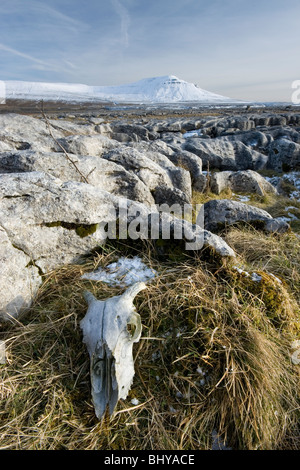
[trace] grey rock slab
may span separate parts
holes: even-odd
[[[108,123],[102,123],[100,124],[95,126],[95,131],[100,134],[109,137],[111,137],[112,133],[112,129],[110,124]]]
[[[199,156],[202,160],[204,168],[235,171],[238,170],[245,170],[249,169],[258,170],[265,168],[267,164],[268,157],[248,147],[240,141],[232,142],[225,137],[220,138],[204,140],[197,138],[189,138],[184,145],[184,149]]]
[[[294,142],[285,138],[281,138],[276,140],[270,145],[269,154],[268,164],[268,168],[277,171],[281,171],[300,170],[300,144]]]
[[[212,200],[204,204],[204,228],[212,232],[217,232],[224,227],[234,225],[238,223],[242,223],[257,226],[269,232],[284,232],[289,229],[289,225],[285,222],[279,219],[273,219],[271,215],[266,211],[243,203],[225,199],[220,200]]]
[[[290,228],[290,226],[288,222],[279,217],[280,218],[274,218],[266,221],[264,229],[268,232],[273,233],[283,233],[287,232]]]
[[[103,153],[120,146],[120,143],[106,136],[100,135],[72,135],[58,140],[67,153],[86,156],[101,156]]]
[[[210,187],[211,191],[215,194],[219,194],[223,191],[227,189],[232,189],[231,187],[230,176],[235,172],[229,171],[222,171],[218,172],[214,172],[210,174]]]
[[[162,158],[165,163],[167,159],[162,155],[154,157],[154,155],[152,155],[153,160],[146,154],[140,152],[133,148],[128,147],[124,148],[118,148],[104,154],[102,158],[115,162],[123,166],[126,170],[135,174],[150,189],[156,201],[155,193],[158,189],[161,195],[162,188],[168,188],[165,198],[165,203],[168,203],[168,197],[172,189],[174,189],[174,193],[173,200],[176,196],[178,204],[190,203],[191,189],[190,175],[186,172],[179,170],[174,166],[169,171],[162,167],[157,161],[162,162]],[[181,186],[181,189],[175,186]],[[171,163],[167,165],[171,167]],[[181,190],[185,188],[185,192]]]
[[[102,223],[114,223],[119,213],[120,200],[127,209],[131,208],[134,213],[138,211],[147,216],[150,210],[145,205],[121,198],[84,183],[69,182],[65,183],[46,174],[39,172],[29,173],[0,175],[0,224],[5,230],[13,244],[29,256],[40,269],[44,272],[67,263],[75,262],[82,255],[87,253],[106,240],[106,236],[103,230]]]
[[[30,306],[32,300],[42,282],[38,269],[31,264],[31,258],[22,251],[13,246],[5,230],[0,225],[0,284],[1,288],[0,305],[0,320],[8,320],[16,317],[25,309]]]
[[[0,140],[8,145],[10,149],[15,149],[19,150],[28,149],[43,151],[53,151],[58,150],[54,140],[51,136],[47,124],[42,119],[34,118],[30,116],[15,114],[0,114]],[[53,129],[53,134],[56,139],[63,137],[64,134],[61,130]]]
[[[227,140],[234,142],[239,141],[252,148],[256,150],[267,149],[269,145],[273,140],[273,137],[269,134],[264,133],[256,130],[250,130],[252,131],[234,133],[233,135],[227,135]]]
[[[111,123],[112,133],[112,139],[115,135],[122,134],[129,136],[134,141],[146,141],[158,139],[161,136],[157,133],[152,131],[141,125],[135,124],[130,124],[128,122],[124,123]],[[115,140],[119,140],[118,138]]]
[[[216,194],[220,194],[224,190],[229,189],[235,192],[248,194],[255,193],[261,196],[265,195],[267,193],[277,194],[276,188],[263,177],[259,174],[251,170],[246,170],[244,171],[239,171],[233,172],[229,171],[212,173],[210,179],[210,183],[211,191]]]
[[[146,151],[144,155],[165,170],[171,181],[174,188],[183,192],[187,197],[187,201],[191,201],[192,192],[191,174],[185,169],[179,166],[177,166],[172,162],[170,158],[159,152],[151,151]]]
[[[49,119],[49,123],[51,124],[52,128],[59,131],[63,133],[66,137],[70,135],[90,135],[97,134],[96,130],[94,125],[86,120],[82,121],[69,120],[57,119]]]
[[[182,168],[186,170],[190,173],[191,181],[192,188],[201,192],[205,186],[204,176],[202,173],[202,161],[200,157],[188,151],[182,149],[180,145],[173,144],[173,145],[167,143],[160,140],[159,141],[151,142],[148,149],[152,150],[157,151],[164,154],[175,166]]]
[[[84,176],[88,183],[104,191],[123,197],[149,205],[154,204],[154,200],[148,187],[135,175],[129,172],[116,163],[98,157],[74,155],[69,154],[69,160],[64,153],[43,153],[31,151],[20,151],[18,152],[8,152],[0,154],[0,173],[8,173],[29,172],[38,171],[47,173],[65,182],[70,181],[76,181],[80,182],[85,181]],[[71,164],[70,159],[75,165]]]

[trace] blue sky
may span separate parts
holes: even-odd
[[[22,0],[0,0],[0,79],[82,83],[90,85],[115,85],[128,83],[152,76],[175,75],[184,80],[198,84],[201,88],[235,98],[268,101],[291,101],[291,83],[300,79],[299,57],[300,53],[300,0],[294,0],[133,0]]]

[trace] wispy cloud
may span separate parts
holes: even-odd
[[[64,14],[56,9],[45,4],[36,1],[32,1],[31,4],[36,13],[39,13],[45,16],[49,16],[58,21],[64,24],[64,26],[72,27],[77,28],[79,27],[84,29],[88,27],[84,22],[74,18],[71,16]]]
[[[37,17],[43,17],[49,20],[53,20],[57,21],[61,23],[66,27],[71,27],[76,28],[81,27],[86,28],[87,26],[84,22],[78,19],[74,18],[70,15],[66,15],[57,9],[37,0],[26,0],[26,5],[23,0],[2,0],[0,6],[0,11],[1,15],[19,15],[24,12],[29,13],[33,15],[33,19]]]
[[[129,33],[130,21],[131,21],[129,12],[128,11],[122,3],[118,0],[111,0],[114,9],[121,19],[121,26],[122,42],[126,48],[127,47],[129,46]]]
[[[23,58],[35,63],[45,66],[49,66],[50,68],[50,64],[42,60],[36,58],[28,54],[22,52],[10,47],[0,43],[0,50],[2,50],[4,51]]]
[[[32,63],[34,68],[38,70],[58,72],[64,72],[68,71],[67,67],[57,63],[42,60],[25,53],[14,48],[12,48],[4,44],[0,43],[0,50],[4,51],[27,60]],[[72,63],[65,61],[66,64],[73,69],[76,68]]]

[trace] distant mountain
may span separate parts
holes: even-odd
[[[117,86],[90,86],[79,84],[53,83],[15,81],[6,81],[6,95],[7,99],[17,99],[79,101],[92,101],[97,100],[106,101],[134,103],[158,103],[191,102],[222,103],[229,103],[238,102],[238,100],[234,100],[224,96],[209,92],[200,88],[196,85],[185,81],[173,76],[164,76],[160,77],[148,78],[130,84]]]

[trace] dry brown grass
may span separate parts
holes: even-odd
[[[283,280],[289,286],[289,290],[300,303],[300,238],[294,233],[288,233],[278,236],[276,234],[272,235],[265,234],[251,227],[247,227],[242,230],[234,229],[230,230],[225,236],[227,242],[240,256],[245,262],[250,264],[254,269],[258,269],[269,272]]]
[[[96,254],[83,265],[65,267],[49,274],[31,310],[15,324],[6,327],[2,334],[7,339],[8,363],[1,367],[2,381],[0,385],[1,410],[0,415],[0,449],[126,449],[130,450],[153,449],[211,449],[211,436],[214,429],[235,449],[260,449],[299,448],[297,424],[299,413],[299,380],[297,366],[290,364],[290,345],[293,329],[286,320],[281,328],[274,325],[274,310],[288,309],[295,319],[297,315],[294,299],[286,306],[286,297],[278,296],[281,300],[275,306],[264,301],[264,293],[251,290],[247,281],[228,265],[219,266],[199,259],[181,258],[176,262],[168,256],[157,256],[153,246],[147,244],[142,251],[144,260],[159,272],[159,277],[137,296],[135,303],[142,319],[143,329],[142,339],[134,348],[136,375],[128,399],[119,403],[114,417],[97,422],[90,397],[89,362],[79,324],[87,309],[82,293],[88,287],[100,300],[120,293],[120,289],[81,279],[83,273],[110,262],[120,255],[136,255],[136,250],[120,245],[110,246],[102,254]],[[254,265],[257,260],[252,258],[249,246],[244,252],[243,243],[234,231],[228,236],[240,253],[248,255],[247,262]],[[266,238],[265,256],[273,254],[273,243]],[[131,404],[132,397],[140,401],[137,407]],[[278,293],[285,288],[278,285]],[[290,267],[288,277],[294,271]]]

